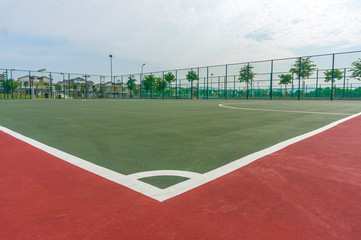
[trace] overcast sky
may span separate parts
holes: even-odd
[[[110,74],[109,54],[113,54],[113,74],[122,74],[139,72],[142,63],[146,63],[145,71],[149,71],[239,62],[354,50],[361,50],[361,0],[200,0],[26,0],[0,0],[0,68],[31,69],[35,70],[45,68],[49,71]]]

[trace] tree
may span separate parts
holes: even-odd
[[[316,65],[311,63],[313,62],[309,57],[307,58],[298,58],[294,64],[291,67],[289,71],[290,71],[290,73],[294,74],[298,77],[296,78],[303,78],[301,79],[309,78],[312,74],[315,69]],[[300,69],[300,59],[301,61],[301,71],[299,71]]]
[[[37,85],[37,86],[44,85],[45,87],[45,94],[44,94],[46,99],[47,98],[48,98],[50,94],[48,93],[50,93],[50,89],[49,84],[45,82],[43,83],[42,83],[39,81]]]
[[[249,64],[246,64],[240,69],[238,81],[242,83],[243,82],[245,82],[247,85],[247,89],[250,87],[248,86],[252,86],[252,83],[256,74],[254,73],[252,69],[254,68],[253,66]],[[248,91],[247,92],[247,97],[248,95]]]
[[[162,98],[164,98],[164,90],[165,90],[167,85],[163,78],[161,77],[156,77],[156,78],[155,82],[157,91],[160,91],[158,92],[162,93]]]
[[[361,58],[359,58],[358,61],[353,62],[352,64],[353,68],[350,70],[352,73],[351,77],[355,78],[360,81],[361,81]]]
[[[24,83],[25,91],[25,98],[26,100],[27,90],[28,82],[25,81]]]
[[[5,93],[7,96],[7,98],[9,98],[10,88],[11,90],[10,81],[5,79],[1,79],[0,82],[1,80],[1,84],[3,88],[4,98],[5,100]]]
[[[57,94],[60,94],[60,92],[62,89],[62,85],[61,85],[57,83],[57,84],[54,85],[55,90]]]
[[[76,97],[77,90],[78,86],[76,83],[73,83],[72,86],[74,98]]]
[[[316,65],[312,63],[314,61],[311,61],[309,56],[308,58],[298,58],[294,64],[291,67],[289,71],[291,73],[296,75],[298,79],[302,79],[303,80],[310,77],[315,69]],[[301,97],[301,91],[299,90],[297,92],[299,100]],[[302,98],[304,94],[304,89],[302,89]],[[300,88],[300,84],[299,82],[299,86]]]
[[[148,91],[151,91],[153,87],[154,86],[155,86],[156,77],[152,74],[148,75],[146,75],[142,81],[143,89],[145,89],[147,92],[147,97],[148,95]]]
[[[338,69],[334,69],[333,73],[333,77],[334,79],[338,79],[339,80],[343,78],[343,72]],[[328,70],[327,69],[324,73],[325,77],[325,82],[328,82],[332,80],[332,69]]]
[[[94,85],[92,85],[92,90],[93,94],[96,94],[98,90],[96,86]]]
[[[86,96],[87,88],[87,84],[85,83],[81,83],[80,87],[81,89],[82,96]]]
[[[69,93],[69,97],[70,99],[70,94],[69,89],[71,89],[71,87],[70,86],[66,84],[65,86],[64,84],[65,89],[64,94],[64,99],[65,97],[65,92],[68,92]]]
[[[197,73],[192,70],[193,71],[189,71],[186,76],[186,78],[190,83],[191,81],[191,97],[193,100],[193,82],[194,80],[198,80],[199,78],[197,74]]]
[[[171,83],[175,81],[175,76],[172,72],[168,72],[168,73],[164,75],[164,79],[169,86],[169,96],[171,99]]]
[[[128,81],[126,83],[127,87],[130,92],[130,98],[132,98],[132,93],[135,92],[136,92],[136,83],[135,85],[136,79],[133,77],[135,76],[130,76],[129,78],[128,76]]]
[[[277,76],[281,79],[280,80],[279,84],[281,85],[285,85],[285,98],[287,95],[287,85],[291,83],[292,81],[292,75],[290,74],[282,74]]]
[[[342,79],[343,75],[343,73],[338,69],[334,69],[333,72],[333,79],[338,79],[338,80]],[[332,80],[332,69],[328,70],[327,69],[324,73],[325,77],[325,82],[328,82]],[[337,91],[336,87],[334,90],[334,94],[336,98]],[[333,91],[332,88],[331,91]],[[333,86],[333,81],[332,84]]]
[[[55,84],[54,86],[56,91],[59,92],[62,90],[62,86],[59,84]]]
[[[20,86],[20,82],[16,81],[12,79],[11,78],[12,88],[12,95],[13,93],[13,92],[17,90]]]

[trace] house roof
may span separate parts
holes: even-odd
[[[85,79],[80,77],[77,77],[70,80],[73,82],[85,82]]]
[[[31,79],[35,79],[33,78],[35,77],[39,80],[43,80],[45,82],[50,82],[50,78],[46,76],[35,76],[31,76]],[[17,80],[20,82],[25,82],[29,81],[29,75],[24,75],[26,76],[19,77]]]

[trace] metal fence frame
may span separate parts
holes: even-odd
[[[0,69],[0,99],[39,98],[60,98],[65,99],[86,98],[114,98],[123,99],[127,98],[144,99],[256,99],[294,99],[298,100],[307,99],[361,99],[361,82],[351,76],[350,71],[352,67],[351,62],[361,61],[361,51],[345,52],[276,59],[197,67],[119,75],[102,75],[70,73],[9,69]],[[315,68],[314,72],[306,79],[301,78],[302,63],[305,59],[318,60],[329,67]],[[298,76],[292,75],[292,83],[290,88],[280,86],[278,74],[290,74],[287,68],[295,65],[299,61]],[[146,90],[141,80],[146,76],[151,74],[157,77],[158,86],[166,86],[162,88],[152,85],[150,90]],[[247,81],[239,82],[239,72],[241,68],[247,68]],[[175,76],[175,81],[168,85],[165,81],[164,75],[170,72]],[[191,82],[186,78],[186,74],[191,71],[197,73],[198,79]],[[321,74],[331,70],[331,80],[327,83]],[[125,85],[130,78],[135,80],[135,88],[131,89]],[[335,71],[342,71],[342,83],[338,85]],[[250,79],[251,67],[259,70],[255,73],[256,79]],[[17,79],[13,79],[14,72],[18,75],[26,75]],[[341,65],[335,66],[338,59]],[[276,67],[284,70],[277,70]]]

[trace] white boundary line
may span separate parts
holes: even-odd
[[[278,112],[295,113],[315,114],[328,115],[339,115],[350,116],[353,114],[343,113],[339,113],[321,112],[301,111],[289,110],[284,110],[266,109],[253,108],[237,107],[228,106],[225,104],[219,104],[220,107],[226,108],[243,110],[258,111]],[[228,103],[228,105],[231,104],[238,104],[236,103]]]
[[[265,149],[246,156],[232,162],[223,166],[203,174],[194,173],[185,171],[169,170],[150,171],[128,175],[124,175],[97,165],[77,157],[54,148],[22,135],[7,128],[0,126],[0,130],[39,149],[74,165],[112,181],[127,187],[131,189],[161,202],[181,194],[227,174],[251,163],[261,158],[284,148],[292,144],[310,137],[327,130],[341,123],[361,115],[361,111],[360,113],[352,115],[329,124],[325,126],[310,132],[282,142]],[[163,175],[175,175],[179,176],[190,177],[189,179],[164,189],[160,189],[137,179],[153,176],[159,176]]]

